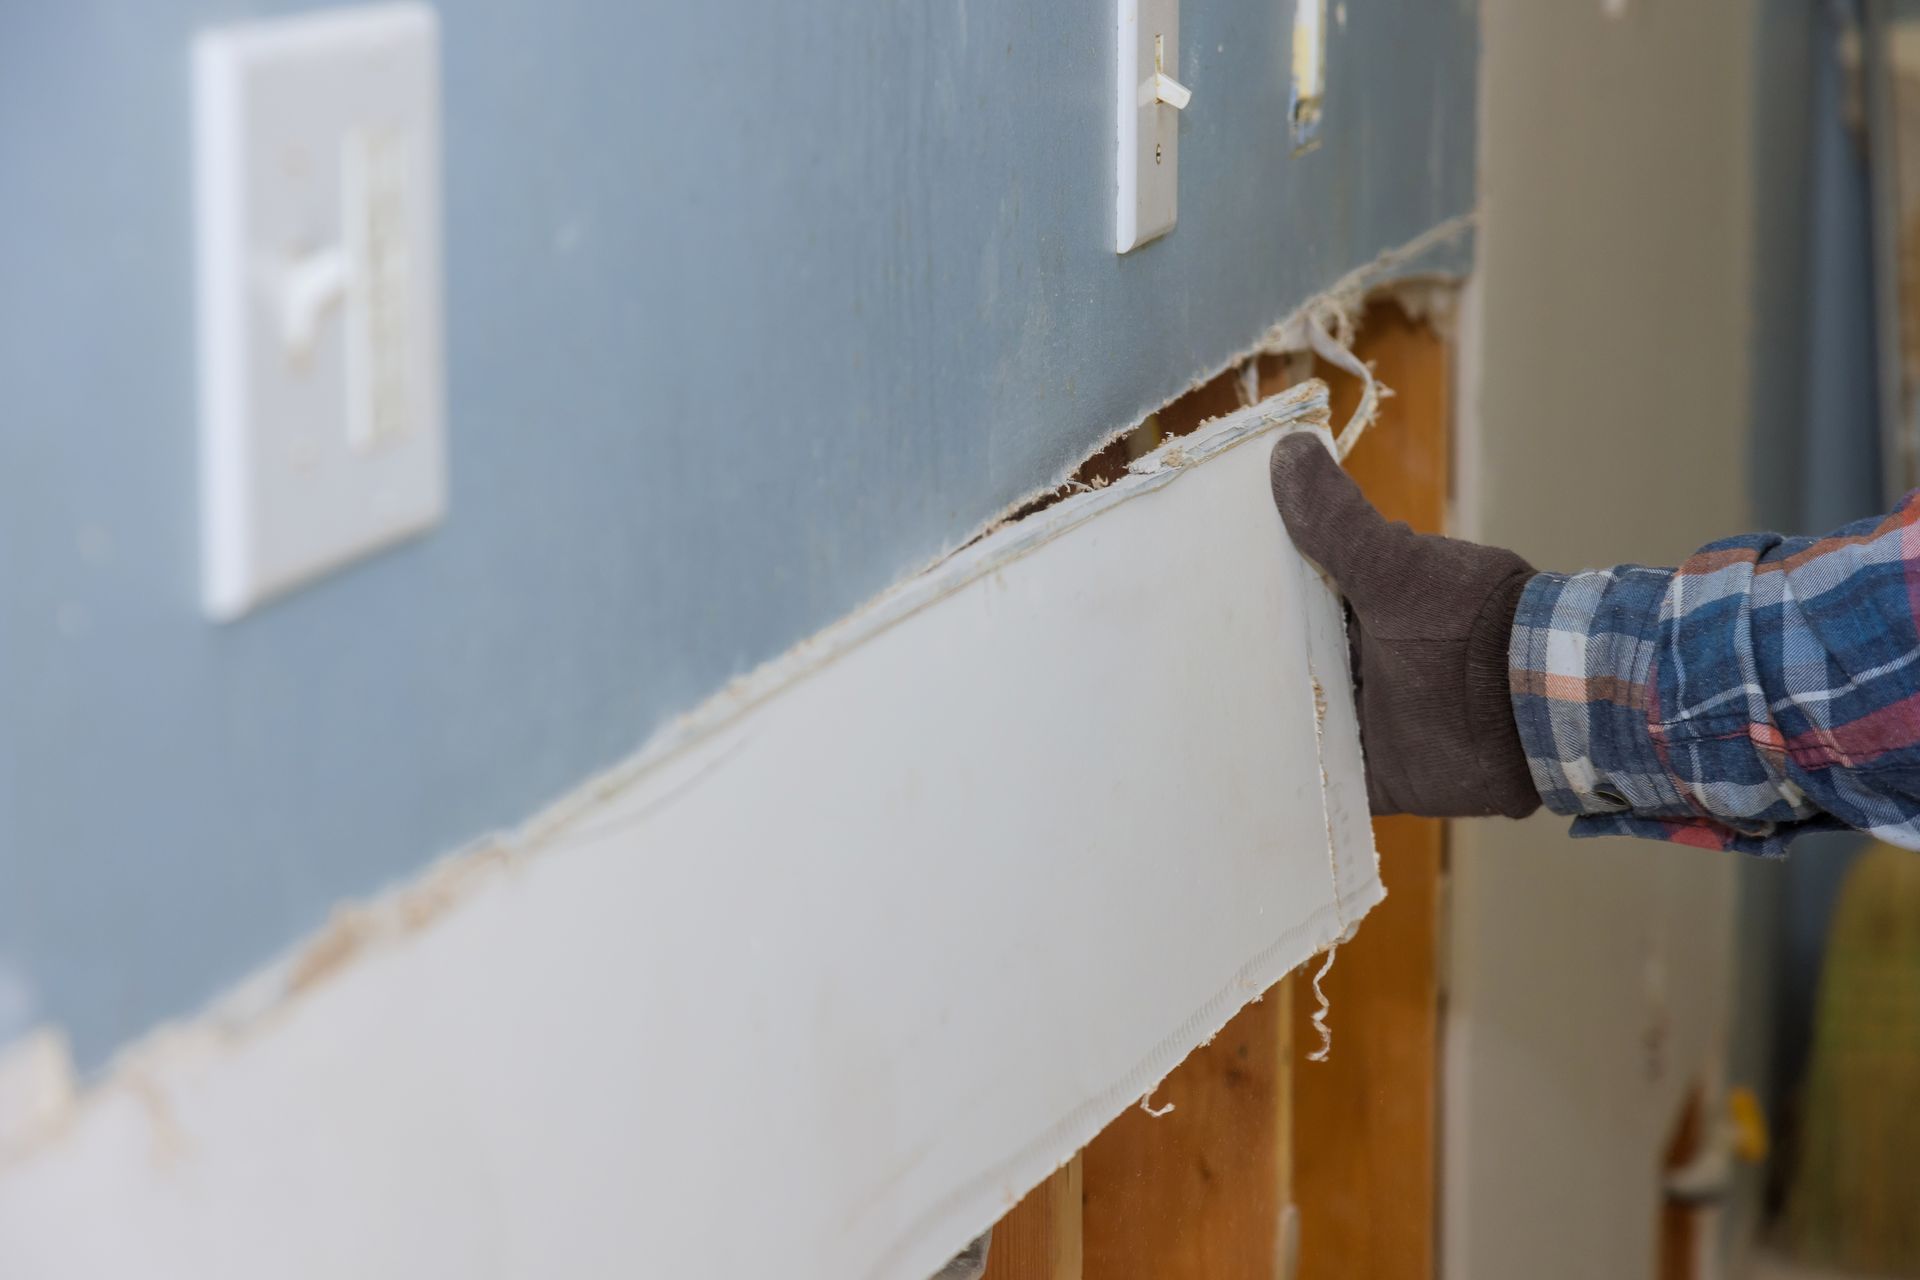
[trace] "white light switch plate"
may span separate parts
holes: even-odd
[[[441,330],[437,23],[431,8],[401,3],[213,29],[196,40],[194,63],[201,416],[203,596],[209,614],[230,619],[317,575],[436,524],[446,507]]]
[[[1116,252],[1126,252],[1170,230],[1176,221],[1178,180],[1178,124],[1187,91],[1179,82],[1179,0],[1116,0],[1118,21],[1116,93],[1117,161]]]

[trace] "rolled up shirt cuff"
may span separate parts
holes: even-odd
[[[1572,818],[1632,812],[1647,817],[1678,818],[1700,816],[1674,785],[1655,749],[1648,726],[1648,689],[1663,597],[1673,570],[1629,567],[1570,574],[1540,573],[1523,593],[1509,641],[1510,692],[1517,726],[1534,783],[1548,809]]]
[[[1676,572],[1670,569],[1623,566],[1573,574],[1541,573],[1528,584],[1519,605],[1509,643],[1510,694],[1518,730],[1533,781],[1547,809],[1573,819],[1574,836],[1624,835],[1765,855],[1781,854],[1790,838],[1805,831],[1843,826],[1823,814],[1784,822],[1711,812],[1699,799],[1712,780],[1701,777],[1683,788],[1666,759],[1673,745],[1656,738],[1650,706],[1657,705],[1656,661],[1663,634],[1663,605]]]

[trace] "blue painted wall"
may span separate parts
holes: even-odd
[[[1168,239],[1121,259],[1111,252],[1111,0],[688,4],[577,0],[448,0],[442,10],[451,517],[437,533],[227,627],[208,625],[197,610],[188,42],[199,26],[312,6],[227,0],[7,0],[0,4],[0,997],[0,1040],[33,1021],[65,1024],[87,1065],[159,1019],[186,1012],[317,925],[337,899],[371,892],[483,832],[516,822],[639,745],[665,719],[909,573],[1252,340],[1262,328],[1354,266],[1472,206],[1475,21],[1472,0],[1368,0],[1333,28],[1325,144],[1293,159],[1286,128],[1289,0],[1186,0],[1179,75],[1196,93],[1182,126],[1180,225]]]

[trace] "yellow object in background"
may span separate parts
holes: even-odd
[[[1755,1092],[1748,1086],[1737,1086],[1730,1091],[1727,1101],[1734,1153],[1742,1162],[1756,1164],[1766,1160],[1770,1147],[1769,1134],[1765,1115]]]
[[[1834,909],[1820,979],[1812,1052],[1801,1111],[1802,1121],[1786,1216],[1786,1241],[1803,1262],[1887,1275],[1920,1277],[1920,1067],[1920,855],[1877,843],[1850,866]]]

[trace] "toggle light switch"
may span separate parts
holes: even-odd
[[[1191,99],[1191,91],[1164,73],[1156,72],[1149,82],[1152,102],[1168,105],[1176,110],[1183,109]]]
[[[1117,133],[1116,250],[1122,254],[1170,230],[1177,216],[1178,114],[1191,103],[1191,90],[1177,79],[1179,0],[1118,0]]]
[[[443,517],[446,498],[441,339],[437,26],[429,7],[400,3],[255,23],[203,32],[195,47],[195,130],[201,404],[203,596],[209,614],[227,620],[324,572],[431,527]]]

